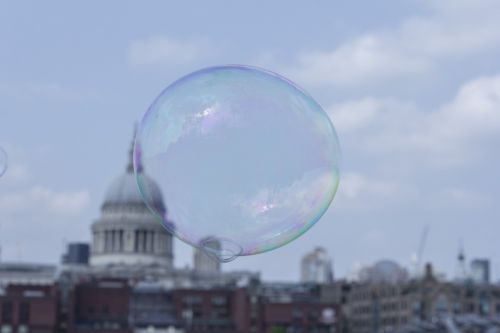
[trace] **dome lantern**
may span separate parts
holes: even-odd
[[[119,208],[122,206],[128,206],[145,207],[145,203],[150,207],[154,207],[157,211],[167,212],[164,205],[162,192],[156,182],[147,176],[144,172],[140,158],[135,160],[144,183],[148,187],[150,194],[146,199],[141,195],[134,172],[133,159],[134,161],[134,139],[133,139],[129,150],[127,167],[126,168],[126,173],[120,176],[113,181],[109,187],[106,193],[102,208],[104,210],[108,208]],[[134,130],[134,138],[136,133]]]

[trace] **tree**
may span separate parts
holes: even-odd
[[[286,333],[286,329],[283,327],[278,326],[274,326],[273,328],[272,326],[271,333]]]

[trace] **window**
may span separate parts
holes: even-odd
[[[479,311],[481,315],[488,315],[490,312],[490,304],[488,299],[486,298],[481,298],[480,300],[479,307]]]
[[[302,319],[303,315],[303,312],[299,309],[293,309],[292,312],[292,318],[297,320]]]
[[[202,302],[202,297],[197,295],[188,295],[183,298],[183,303],[188,305],[201,304]]]
[[[1,322],[4,323],[11,323],[13,319],[12,317],[13,315],[12,303],[10,302],[4,302],[2,306],[2,313]]]
[[[23,324],[28,324],[30,320],[30,304],[28,303],[21,303],[19,306],[19,322]]]
[[[212,299],[212,304],[216,306],[222,306],[227,304],[227,298],[223,296],[213,296]]]

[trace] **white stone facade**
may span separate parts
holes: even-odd
[[[131,150],[126,173],[114,180],[107,192],[101,211],[101,216],[92,225],[92,242],[90,262],[91,266],[127,265],[156,265],[171,269],[173,265],[173,241],[172,236],[160,223],[155,215],[148,209],[139,191],[133,171]],[[166,210],[163,201],[161,190],[153,180],[143,175],[145,181],[153,194],[148,200],[147,205],[154,208],[165,216]]]

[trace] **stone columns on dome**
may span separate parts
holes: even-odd
[[[126,235],[126,242],[124,252],[129,252],[129,253],[133,252],[134,248],[134,231],[130,229],[127,229],[125,233]]]

